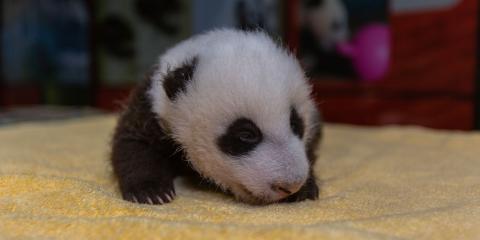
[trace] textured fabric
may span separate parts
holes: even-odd
[[[195,188],[184,179],[175,181],[178,197],[171,204],[160,206],[138,205],[121,200],[108,160],[109,141],[115,121],[113,116],[54,122],[14,125],[0,129],[0,238],[55,238],[78,239],[94,238],[131,239],[153,238],[166,239],[403,239],[480,239],[480,135],[456,132],[441,132],[409,127],[367,128],[327,125],[319,160],[315,170],[322,182],[320,200],[290,204],[277,204],[266,206],[251,206],[240,203],[223,194]]]

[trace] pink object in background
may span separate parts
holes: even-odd
[[[370,24],[363,27],[358,31],[350,42],[345,42],[337,44],[337,50],[343,55],[351,59],[354,67],[361,80],[365,82],[373,82],[381,79],[388,71],[390,63],[390,32],[387,25],[378,23]]]

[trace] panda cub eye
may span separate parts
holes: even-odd
[[[221,151],[230,155],[235,156],[239,156],[248,154],[251,151],[264,139],[262,133],[255,123],[249,119],[245,118],[239,118],[229,125],[225,134],[224,134],[218,138],[217,143]]]
[[[292,107],[291,109],[290,116],[290,126],[292,130],[292,132],[300,138],[303,138],[304,132],[304,123],[303,121],[298,114],[298,113],[295,108]]]
[[[237,139],[245,143],[254,143],[252,144],[258,143],[260,139],[260,135],[255,131],[253,131],[250,129],[246,129],[239,131],[236,135]]]

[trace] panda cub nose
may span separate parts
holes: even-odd
[[[275,183],[271,184],[271,189],[275,192],[283,197],[289,196],[290,195],[298,191],[301,187],[302,183]]]

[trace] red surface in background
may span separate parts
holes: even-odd
[[[396,124],[415,124],[437,128],[460,129],[472,129],[473,125],[475,70],[476,66],[477,0],[462,0],[460,4],[450,9],[437,11],[390,15],[390,24],[392,35],[392,63],[390,72],[384,80],[373,84],[365,84],[357,82],[322,79],[315,81],[315,95],[327,121],[371,125],[395,123]],[[290,45],[294,50],[298,44],[298,31],[290,21],[287,27],[294,27],[287,36]],[[291,12],[288,16],[294,21],[298,18]],[[289,4],[294,7],[298,0],[291,0]]]
[[[470,102],[449,98],[438,98],[416,99],[411,100],[405,99],[389,99],[373,97],[364,97],[360,98],[353,96],[340,96],[323,98],[323,102],[319,104],[323,112],[324,118],[331,122],[339,122],[372,125],[372,123],[383,125],[388,124],[419,125],[442,129],[455,129],[468,130],[473,128],[471,119],[473,119],[472,107]]]
[[[7,86],[9,87],[2,86],[0,89],[0,106],[8,107],[22,105],[35,105],[41,103],[41,93],[40,89],[36,86]]]
[[[106,110],[112,111],[116,111],[120,110],[128,97],[129,93],[133,88],[133,86],[125,86],[123,87],[100,87],[97,91],[95,102],[96,107]]]

